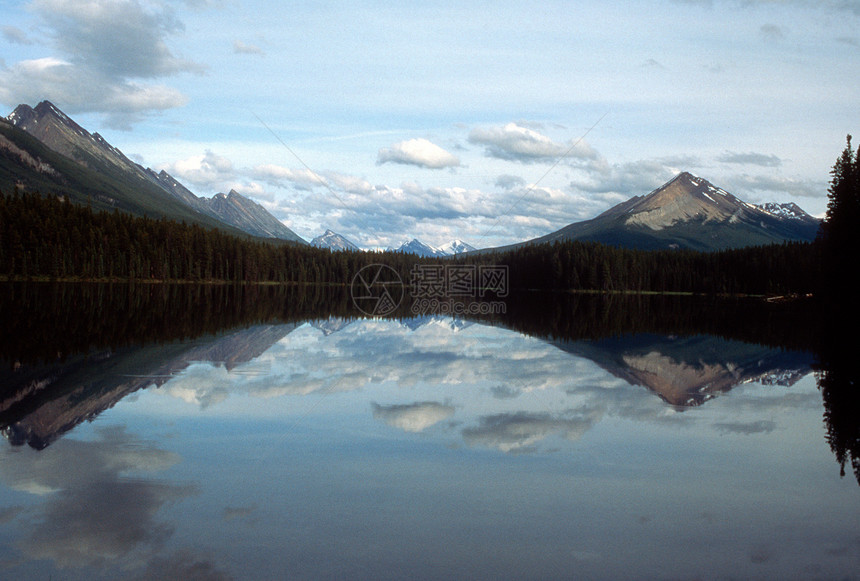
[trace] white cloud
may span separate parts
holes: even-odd
[[[420,402],[406,405],[386,405],[372,404],[373,417],[382,421],[388,425],[401,429],[407,432],[420,432],[452,416],[455,411],[454,407],[436,402]]]
[[[203,154],[179,160],[173,163],[161,166],[157,169],[166,171],[186,185],[190,184],[203,190],[216,192],[222,190],[228,185],[236,181],[237,173],[230,159],[216,154],[209,149]]]
[[[570,187],[576,190],[596,194],[620,194],[623,198],[645,194],[664,183],[681,171],[688,169],[698,161],[692,158],[676,159],[655,159],[641,160],[617,164],[612,164],[602,158],[598,158],[584,168],[585,174],[574,178],[571,182]]]
[[[168,3],[128,0],[92,0],[85,2],[70,0],[34,0],[32,10],[40,19],[54,49],[59,54],[13,63],[0,70],[0,100],[9,103],[36,103],[45,99],[51,100],[68,113],[91,112],[106,113],[109,126],[127,130],[147,114],[185,105],[187,98],[178,90],[152,81],[159,78],[190,72],[203,73],[203,66],[175,55],[167,45],[167,39],[180,33],[184,28]],[[28,41],[17,28],[5,27],[3,36],[8,40],[20,43]]]
[[[536,444],[556,432],[569,441],[577,440],[594,425],[598,422],[602,413],[595,411],[584,411],[570,416],[566,414],[558,415],[525,412],[505,413],[482,417],[478,426],[464,429],[463,434],[464,441],[470,445],[480,445],[497,449],[507,453],[534,452]]]
[[[500,127],[476,128],[471,131],[468,138],[469,142],[485,146],[487,156],[510,161],[517,161],[525,163],[558,159],[564,156],[583,159],[593,159],[596,155],[589,145],[582,141],[567,144],[554,141],[550,138],[534,130],[512,122]]]
[[[199,65],[175,56],[166,44],[166,38],[182,31],[185,27],[175,16],[169,4],[156,2],[143,3],[137,0],[92,0],[85,2],[74,0],[34,0],[33,7],[51,28],[55,45],[77,65],[96,70],[110,78],[122,79],[133,78],[154,78],[184,72],[202,70]]]
[[[187,98],[179,91],[166,86],[150,84],[146,85],[133,82],[106,78],[94,70],[76,67],[73,63],[53,56],[37,59],[21,61],[0,71],[0,100],[11,103],[24,103],[35,104],[47,98],[69,113],[88,111],[99,111],[107,114],[107,122],[109,126],[120,129],[129,129],[132,123],[139,121],[146,113],[178,107],[185,104]]]
[[[389,148],[381,148],[378,153],[377,163],[381,164],[390,162],[411,165],[433,169],[440,169],[460,166],[459,158],[428,140],[421,138],[416,138],[394,144]]]

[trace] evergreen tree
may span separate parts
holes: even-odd
[[[860,213],[860,168],[860,160],[853,150],[851,142],[852,137],[848,134],[846,147],[834,165],[831,171],[832,178],[829,190],[829,200],[826,218],[822,226],[821,236],[828,242],[848,242],[852,237],[856,238],[856,227]]]
[[[819,232],[819,241],[823,246],[826,274],[824,281],[826,286],[822,291],[826,294],[835,294],[841,296],[850,291],[853,280],[854,262],[860,247],[860,156],[860,152],[854,153],[851,142],[851,135],[847,135],[847,145],[832,168],[827,214]]]

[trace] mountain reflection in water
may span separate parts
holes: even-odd
[[[840,465],[857,467],[856,398],[842,388],[854,375],[826,362],[844,362],[816,331],[817,315],[785,305],[688,297],[542,296],[539,301],[513,297],[506,315],[471,319],[409,316],[408,304],[388,319],[365,319],[352,309],[346,288],[125,285],[1,285],[4,336],[0,349],[0,427],[9,442],[0,459],[0,540],[7,568],[20,576],[111,577],[129,569],[142,578],[187,577],[198,571],[206,578],[347,577],[402,578],[406,564],[423,566],[413,577],[560,577],[574,567],[588,577],[719,576],[845,576],[860,559],[860,546],[844,535],[859,512],[835,505],[851,494],[814,449],[828,444]],[[722,554],[708,556],[679,537],[704,533],[722,538]],[[671,540],[690,555],[666,569],[650,562]],[[807,536],[784,537],[770,530],[812,513]],[[630,536],[629,556],[608,561],[605,549]],[[217,537],[213,519],[249,537]],[[783,544],[802,541],[809,548],[804,561]],[[515,549],[505,532],[512,526],[526,536]],[[747,528],[723,520],[718,504]],[[612,498],[638,514],[622,515]],[[674,506],[663,501],[658,489],[675,498]],[[777,499],[793,497],[796,511]],[[754,520],[752,506],[768,510]]]

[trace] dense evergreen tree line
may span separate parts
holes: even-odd
[[[237,237],[218,231],[168,220],[134,216],[120,212],[94,212],[90,208],[65,202],[56,197],[17,192],[9,197],[0,196],[0,276],[15,279],[47,278],[52,279],[261,282],[346,283],[366,264],[383,262],[393,267],[407,281],[415,256],[391,253],[335,253],[320,249],[288,243]]]
[[[617,248],[589,242],[568,241],[525,247],[480,259],[509,266],[512,287],[521,288],[550,289],[585,289],[603,291],[687,292],[721,294],[780,294],[813,292],[819,271],[818,249],[811,244],[798,242],[714,252],[704,252],[681,250],[646,251]]]
[[[218,231],[162,219],[136,217],[120,212],[98,212],[54,197],[16,193],[8,197],[0,196],[0,276],[15,279],[45,278],[54,279],[330,283],[349,284],[361,267],[380,262],[395,269],[407,285],[418,257],[398,253],[336,252],[291,244],[241,238]],[[593,243],[573,241],[523,247],[503,253],[487,253],[456,259],[455,263],[507,265],[510,287],[561,290],[579,290],[775,294],[812,292],[819,274],[820,252],[814,244],[796,243],[705,253],[690,251],[641,251],[617,248]],[[442,259],[421,259],[425,262],[438,262]]]

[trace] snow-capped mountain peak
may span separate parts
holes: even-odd
[[[461,240],[457,239],[438,248],[438,250],[448,255],[455,255],[476,250],[476,248]]]
[[[397,252],[414,254],[421,257],[432,257],[443,256],[447,255],[438,249],[424,243],[415,238],[408,242],[403,243],[396,251]]]
[[[758,208],[772,215],[782,218],[792,220],[807,220],[813,218],[793,202],[783,203],[769,202],[764,204],[759,205]]]
[[[311,245],[320,248],[324,248],[335,251],[358,251],[359,247],[351,241],[330,229],[326,229],[324,233],[311,241]]]

